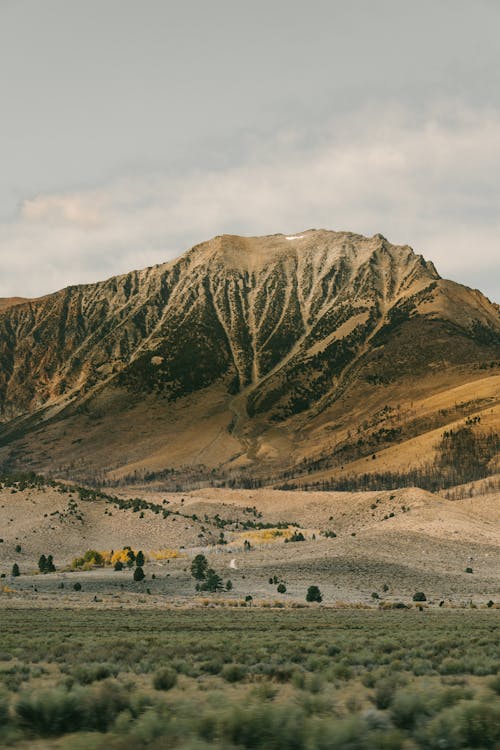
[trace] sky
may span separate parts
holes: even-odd
[[[71,284],[91,282],[174,258],[196,243],[224,233],[253,235],[298,232],[311,228],[347,230],[370,236],[380,232],[395,244],[408,244],[434,262],[441,275],[479,289],[500,303],[500,3],[495,0],[259,0],[0,0],[0,296],[39,296]]]

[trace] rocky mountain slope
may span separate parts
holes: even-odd
[[[264,483],[300,476],[367,470],[363,462],[376,453],[379,468],[397,469],[405,450],[420,461],[432,453],[440,428],[485,411],[482,424],[495,425],[500,397],[500,312],[481,293],[440,278],[434,266],[405,246],[394,246],[379,234],[369,239],[352,233],[310,230],[299,235],[247,238],[223,235],[197,246],[175,261],[89,285],[72,287],[39,299],[0,305],[0,460],[9,468],[31,468],[90,479],[161,478],[183,475],[183,481],[258,479]],[[421,438],[421,451],[415,453],[414,442]]]

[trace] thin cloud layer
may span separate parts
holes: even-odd
[[[85,190],[36,195],[24,201],[15,219],[0,226],[0,296],[37,296],[70,284],[89,282],[175,257],[195,243],[221,233],[262,234],[281,232],[290,234],[312,227],[345,229],[370,235],[380,231],[394,243],[409,244],[435,262],[441,274],[480,288],[492,298],[500,302],[500,220],[498,215],[500,154],[500,114],[494,110],[472,111],[456,107],[417,119],[409,113],[394,108],[380,112],[373,107],[336,120],[309,139],[306,132],[283,131],[264,141],[265,145],[242,154],[239,163],[221,169],[199,168],[181,176],[164,173],[135,175]]]

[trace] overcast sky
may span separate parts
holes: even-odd
[[[0,0],[0,296],[36,296],[71,284],[96,280],[175,257],[192,245],[219,233],[294,233],[312,227],[385,235],[393,243],[409,244],[435,263],[441,275],[480,289],[500,303],[500,2],[493,0],[209,0]]]

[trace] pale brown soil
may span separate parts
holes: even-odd
[[[303,602],[308,585],[319,584],[326,604],[379,606],[371,594],[376,591],[383,601],[410,601],[414,591],[424,591],[434,604],[444,601],[447,606],[461,606],[473,601],[481,605],[491,599],[500,603],[500,492],[451,501],[415,488],[390,492],[353,493],[283,492],[272,490],[201,490],[189,493],[140,493],[146,498],[182,515],[163,517],[148,510],[142,514],[116,508],[102,501],[85,502],[52,489],[13,492],[9,489],[0,490],[0,572],[7,575],[0,582],[0,602],[18,606],[140,606],[193,605],[206,595],[196,594],[189,568],[193,555],[202,551],[224,580],[232,579],[233,591],[205,597],[215,601],[229,601],[251,595],[255,601]],[[131,570],[116,572],[110,568],[71,572],[71,560],[88,549],[117,550],[127,545],[146,553],[146,582],[133,583]],[[223,519],[272,523],[284,522],[298,524],[307,541],[285,544],[284,539],[291,531],[282,530],[280,536],[253,529],[225,529],[226,546],[214,544],[221,530],[213,523],[216,514]],[[39,576],[36,564],[41,553],[54,555],[57,573]],[[275,575],[287,585],[287,593],[280,596],[267,579]],[[168,548],[179,556],[169,560],[154,560],[154,552]],[[12,580],[10,573],[13,563],[18,562],[22,575]],[[67,510],[69,500],[77,501],[77,518]],[[75,580],[83,584],[81,593],[71,590]],[[337,538],[324,538],[320,532],[335,531]],[[253,549],[244,552],[243,540],[248,539]],[[472,566],[472,575],[464,571]]]

